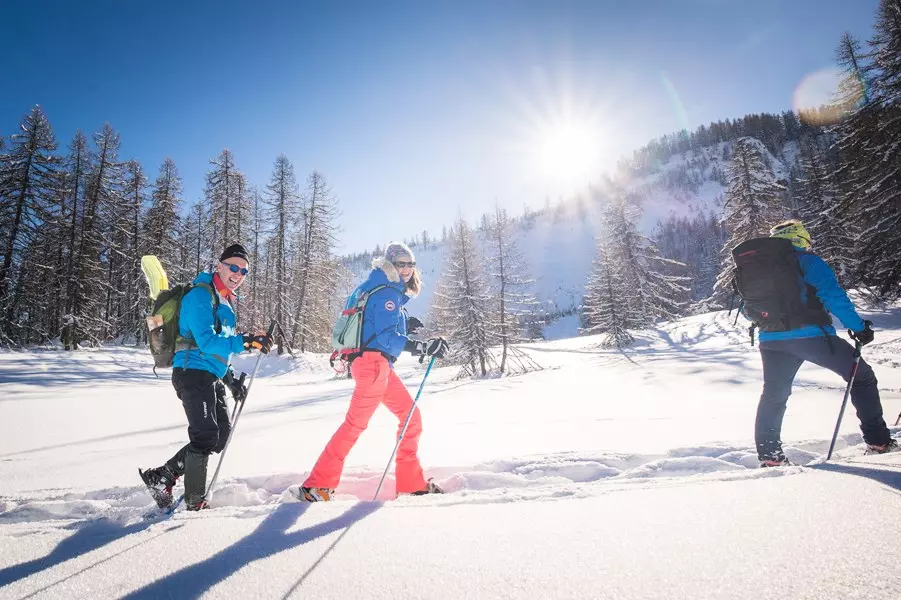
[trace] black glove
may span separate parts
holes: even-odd
[[[418,318],[414,317],[407,317],[406,322],[406,330],[408,334],[412,334],[423,328],[424,324]]]
[[[433,356],[437,358],[444,358],[449,349],[449,344],[441,337],[429,339],[428,341],[421,341],[408,339],[405,345],[404,350],[411,353],[414,356]],[[422,362],[422,357],[419,362]]]
[[[852,338],[863,346],[864,346],[870,343],[874,340],[874,331],[872,328],[873,323],[869,320],[864,320],[864,330],[857,332],[855,332]]]
[[[242,333],[244,346],[246,350],[256,349],[265,354],[270,351],[273,343],[272,339],[266,332],[258,332],[254,333]]]
[[[423,354],[424,342],[416,340],[408,339],[405,343],[404,351],[410,352],[414,356],[418,356]]]
[[[247,388],[244,382],[245,375],[243,372],[240,378],[236,378],[233,370],[229,369],[222,381],[229,389],[235,402],[242,402],[246,399],[247,393]]]
[[[443,338],[440,337],[436,338],[432,338],[423,344],[423,353],[428,356],[433,356],[440,359],[445,357],[446,354],[449,350],[449,344]]]

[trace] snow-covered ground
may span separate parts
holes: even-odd
[[[394,443],[396,420],[381,409],[350,456],[336,502],[310,505],[292,502],[286,490],[302,481],[346,410],[352,382],[332,375],[324,357],[266,358],[236,432],[210,512],[173,514],[169,519],[142,520],[152,504],[137,476],[137,467],[158,466],[186,441],[185,417],[164,372],[155,379],[145,352],[121,348],[81,352],[35,351],[0,355],[0,598],[427,598],[834,598],[901,599],[901,454],[865,458],[852,408],[846,414],[833,463],[822,464],[844,390],[841,379],[814,366],[801,368],[782,429],[788,456],[804,466],[768,470],[756,468],[752,427],[760,385],[760,359],[743,332],[719,312],[690,318],[642,334],[634,351],[598,350],[598,338],[575,338],[533,345],[527,351],[546,369],[523,376],[479,381],[453,381],[456,368],[434,369],[420,400],[425,424],[419,452],[427,472],[448,489],[448,495],[395,499],[390,478],[376,503],[370,500]],[[866,314],[877,323],[877,341],[864,350],[878,376],[890,425],[901,411],[901,308]],[[419,364],[407,358],[397,368],[414,392],[424,372]],[[242,357],[238,367],[251,371],[254,357]]]

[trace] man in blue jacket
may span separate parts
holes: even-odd
[[[179,477],[184,475],[186,509],[193,510],[208,508],[205,500],[208,456],[223,450],[231,430],[225,396],[225,385],[229,386],[235,401],[243,400],[247,389],[235,376],[230,364],[230,355],[254,348],[266,353],[271,349],[272,341],[266,333],[235,333],[236,317],[234,310],[235,290],[242,285],[248,272],[248,254],[241,244],[233,244],[224,250],[215,273],[201,272],[193,282],[194,287],[182,298],[179,315],[179,334],[173,363],[172,382],[187,415],[189,442],[162,466],[142,472],[142,477],[160,508],[172,505],[172,489]]]
[[[767,467],[791,464],[784,456],[780,437],[783,418],[795,375],[805,360],[837,373],[848,381],[854,357],[854,347],[837,336],[834,327],[808,324],[785,331],[761,331],[759,337],[764,379],[764,386],[758,408],[755,429],[756,444],[761,466]],[[872,322],[862,320],[828,264],[810,251],[810,235],[800,222],[792,220],[780,224],[771,229],[771,237],[788,238],[795,248],[804,284],[801,288],[802,304],[807,305],[808,290],[813,290],[824,309],[839,319],[844,326],[853,331],[862,345],[874,340]],[[871,367],[861,359],[851,391],[851,401],[857,412],[868,453],[884,453],[900,450],[897,441],[892,438],[884,420],[876,378]]]

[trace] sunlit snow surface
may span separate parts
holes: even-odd
[[[287,488],[301,483],[346,411],[352,383],[333,374],[325,356],[265,358],[227,456],[211,510],[200,514],[177,512],[168,519],[142,520],[153,504],[137,478],[137,467],[159,466],[187,440],[184,415],[164,370],[155,379],[146,352],[120,348],[67,353],[43,350],[0,355],[0,598],[284,598],[823,598],[901,599],[901,454],[865,458],[853,407],[848,407],[832,463],[823,464],[845,385],[838,377],[810,365],[801,368],[782,428],[787,456],[804,466],[759,470],[753,448],[753,424],[761,378],[758,352],[724,313],[693,317],[640,334],[635,348],[625,353],[598,349],[599,338],[566,339],[526,347],[545,370],[518,377],[454,382],[455,368],[434,369],[420,400],[425,427],[419,450],[426,471],[447,489],[448,495],[396,499],[390,475],[377,502],[370,502],[395,440],[396,419],[381,408],[349,457],[335,503],[309,505],[292,502]],[[877,323],[877,340],[863,353],[876,369],[890,425],[901,410],[901,309],[865,313]],[[397,369],[414,394],[425,370],[412,359],[403,359]],[[238,368],[251,371],[256,357],[241,357]]]

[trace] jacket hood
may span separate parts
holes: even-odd
[[[400,283],[401,281],[399,273],[392,263],[384,258],[377,258],[372,260],[372,268],[374,269],[381,270],[385,275],[388,281],[392,283]]]
[[[198,274],[196,278],[194,279],[193,284],[204,283],[209,285],[213,285],[213,274],[205,271]]]
[[[401,290],[409,297],[415,297],[418,292],[408,289],[401,279],[400,275],[395,266],[389,261],[384,258],[377,258],[372,261],[373,271],[368,279],[373,280],[377,273],[381,273],[386,281],[381,283],[397,284],[394,286]]]

